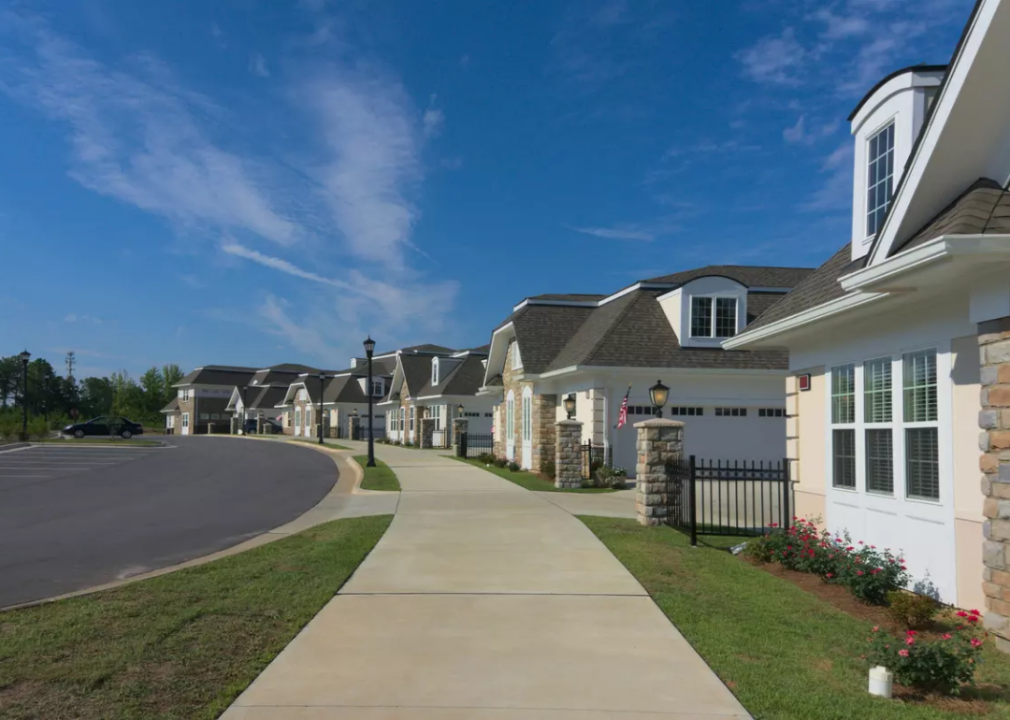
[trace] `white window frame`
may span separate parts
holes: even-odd
[[[190,428],[190,413],[186,412],[187,413],[182,413],[182,428]]]
[[[866,137],[865,144],[865,155],[866,161],[864,171],[866,182],[863,193],[864,210],[863,217],[863,224],[866,241],[874,238],[880,229],[880,225],[876,226],[874,232],[869,232],[869,222],[871,213],[876,213],[881,207],[885,210],[883,216],[886,217],[887,209],[893,199],[895,171],[894,161],[896,146],[896,126],[895,119],[891,118],[878,129]],[[872,185],[873,189],[885,182],[890,182],[890,191],[882,207],[876,204],[871,208],[868,198],[871,187],[869,180],[870,166],[876,160],[871,157],[870,150],[872,141],[886,131],[891,130],[891,143],[890,152],[891,171],[883,180],[879,180]]]
[[[723,339],[734,336],[740,332],[740,299],[737,295],[715,294],[690,295],[688,326],[688,333],[691,338],[708,339]],[[734,305],[734,330],[733,335],[717,335],[718,305],[720,300],[731,300]],[[709,335],[695,334],[694,322],[695,316],[695,301],[704,299],[712,301],[709,310]]]
[[[377,379],[373,378],[371,392],[373,397],[384,397],[385,393],[384,379],[380,378]],[[378,392],[376,391],[376,387],[378,387]]]
[[[399,409],[399,423],[398,425],[400,433],[403,433],[405,429],[405,421],[406,413],[405,408],[401,406]]]
[[[950,439],[941,428],[950,427],[950,389],[942,380],[950,374],[949,348],[941,343],[922,346],[917,346],[890,353],[876,353],[857,360],[853,359],[831,366],[826,373],[827,415],[827,488],[832,491],[860,494],[885,501],[898,500],[910,503],[922,503],[933,506],[945,506],[953,501],[947,477],[951,472]],[[904,397],[904,357],[924,352],[934,352],[936,367],[936,416],[934,420],[912,422],[905,420]],[[906,429],[935,428],[937,435],[938,498],[932,498],[908,495],[907,479]],[[891,419],[887,422],[867,422],[865,418],[865,363],[887,359],[891,364]],[[866,433],[867,429],[887,429],[891,431],[892,455],[892,493],[868,489],[866,466]],[[854,430],[855,448],[855,488],[834,485],[834,429]],[[834,375],[837,370],[848,365],[854,365],[854,423],[834,423],[832,406]]]
[[[409,408],[409,432],[412,434],[415,430],[415,406],[411,405]]]
[[[440,431],[443,429],[443,406],[439,405],[431,406],[431,416],[435,421],[433,430]]]
[[[847,362],[832,366],[827,375],[828,385],[828,402],[827,407],[829,430],[828,434],[829,440],[827,456],[831,473],[829,483],[832,489],[841,492],[858,492],[860,488],[860,432],[859,423],[861,406],[859,390],[861,386],[861,367],[860,363]],[[835,431],[848,431],[852,433],[853,441],[853,470],[852,485],[838,485],[835,481]],[[834,391],[836,377],[842,370],[852,367],[852,422],[836,420],[834,409],[836,395]]]
[[[522,400],[521,435],[523,443],[532,441],[532,396],[524,394]]]
[[[432,386],[437,386],[439,382],[439,360],[437,357],[432,360],[432,365],[431,382]]]

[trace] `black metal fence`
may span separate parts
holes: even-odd
[[[464,458],[475,458],[482,454],[493,452],[493,434],[489,433],[476,433],[464,432],[459,434],[456,456]]]
[[[612,466],[611,457],[612,448],[606,448],[602,445],[589,442],[580,445],[581,455],[582,475],[584,479],[591,479],[594,472],[602,466]]]
[[[691,456],[688,460],[667,465],[667,491],[668,523],[690,534],[692,545],[696,544],[698,534],[738,536],[750,536],[764,534],[772,522],[787,528],[791,523],[791,509],[794,505],[788,461],[705,461]]]
[[[432,448],[447,448],[451,447],[450,441],[451,435],[451,431],[447,429],[437,429],[433,431],[432,438]]]

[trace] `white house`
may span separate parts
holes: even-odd
[[[1010,2],[979,0],[948,68],[917,66],[895,72],[869,91],[850,117],[855,153],[851,239],[830,259],[748,329],[723,344],[730,349],[788,349],[791,378],[788,387],[789,435],[798,510],[808,516],[821,516],[832,530],[847,529],[855,539],[902,550],[920,589],[934,589],[944,601],[966,607],[987,606],[989,627],[1006,635],[1010,606],[1009,508],[997,500],[1010,497],[1010,432],[1010,386],[1010,368],[1002,370],[1010,350],[1000,345],[1010,329],[1010,141]]]
[[[720,342],[737,334],[812,271],[800,268],[711,266],[642,281],[608,295],[543,295],[527,298],[514,307],[514,313],[493,332],[482,393],[495,400],[495,452],[537,472],[555,458],[555,422],[566,417],[563,399],[573,394],[576,400],[575,419],[583,421],[583,442],[591,442],[616,466],[625,468],[634,476],[636,460],[634,423],[650,414],[649,389],[659,380],[671,388],[666,416],[686,421],[686,452],[708,460],[781,460],[785,457],[784,380],[787,373],[787,354],[778,350],[726,351]],[[629,423],[617,429],[620,406],[628,393]]]

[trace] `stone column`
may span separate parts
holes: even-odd
[[[263,415],[259,414],[256,419],[256,434],[264,434],[264,429],[265,421]]]
[[[437,421],[435,418],[425,417],[421,419],[420,437],[420,441],[419,445],[421,449],[429,449],[433,447],[433,438],[435,427]]]
[[[582,469],[581,440],[583,423],[568,419],[555,422],[556,436],[555,469],[556,474],[555,481],[556,488],[578,488],[582,486],[583,476]]]
[[[348,439],[355,439],[357,433],[360,438],[359,430],[361,418],[356,415],[350,415],[347,417],[348,433]]]
[[[667,472],[668,463],[681,461],[683,456],[683,444],[684,422],[656,418],[634,424],[637,431],[636,499],[636,510],[638,522],[643,525],[654,526],[666,523],[669,512],[667,492],[668,485]]]
[[[983,588],[986,598],[985,626],[995,637],[996,645],[1000,650],[1010,653],[1010,317],[978,324],[978,337],[980,352],[981,409],[979,414],[981,459],[980,468],[982,472],[981,489],[985,497],[983,512],[986,519],[983,525]]]

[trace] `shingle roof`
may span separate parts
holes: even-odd
[[[362,403],[367,402],[367,397],[358,381],[361,376],[346,375],[330,379],[324,388],[323,399],[324,403],[348,402],[353,403]]]
[[[550,365],[549,371],[571,366],[638,367],[660,368],[675,367],[706,369],[782,369],[787,368],[787,353],[780,351],[728,351],[718,348],[682,347],[657,298],[665,291],[640,290],[628,294],[597,309],[583,324]]]
[[[242,385],[248,382],[258,370],[254,368],[246,368],[227,366],[207,366],[194,370],[172,387],[178,387],[193,384],[202,384],[232,386]]]
[[[400,355],[400,361],[404,374],[404,380],[408,390],[403,396],[417,397],[421,390],[430,382],[432,356]]]
[[[748,331],[786,318],[843,296],[845,293],[838,281],[841,277],[862,268],[865,264],[866,257],[852,262],[850,245],[846,243],[834,255],[787,294],[761,314],[756,321],[747,327]]]
[[[596,301],[604,299],[607,295],[597,294],[580,294],[576,293],[560,294],[553,294],[549,293],[530,297],[529,300],[543,300]]]
[[[793,288],[813,272],[812,268],[721,265],[712,265],[653,278],[641,282],[664,284],[682,284],[701,277],[712,276],[726,277],[749,287],[784,288]]]
[[[179,408],[179,401],[178,397],[174,397],[165,407],[161,409],[160,413],[169,413],[177,411]]]
[[[552,361],[596,309],[583,307],[536,305],[528,305],[513,314],[507,322],[512,322],[520,349],[524,372],[537,373],[545,371]]]
[[[400,353],[419,353],[442,354],[451,354],[455,350],[445,347],[432,344],[422,344],[419,345],[403,348]]]
[[[270,386],[261,388],[253,395],[251,389],[249,392],[249,409],[262,409],[273,408],[282,401],[287,391],[287,387],[281,386]]]
[[[455,366],[445,378],[441,378],[438,386],[428,387],[422,394],[443,395],[459,395],[466,396],[475,395],[481,387],[484,375],[484,367],[480,356],[469,356]]]
[[[890,256],[921,245],[942,235],[961,234],[1001,234],[1010,233],[1010,193],[997,182],[988,178],[979,178],[958,197],[905,243],[891,252]]]
[[[285,364],[281,364],[272,366],[266,369],[278,372],[291,373],[296,373],[317,372],[317,369],[312,367],[299,364],[294,364],[289,363]]]

